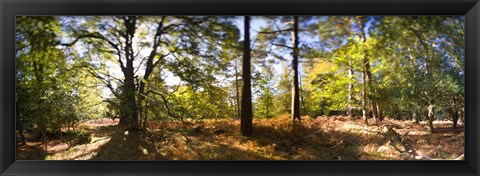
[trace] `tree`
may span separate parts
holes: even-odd
[[[75,18],[86,18],[82,24],[67,24],[71,32],[73,41],[61,44],[65,46],[71,46],[80,41],[84,47],[93,47],[86,55],[94,57],[99,55],[96,59],[102,64],[111,63],[119,68],[123,76],[117,77],[113,76],[110,69],[100,73],[93,62],[86,63],[90,73],[103,82],[117,99],[119,104],[113,107],[119,108],[120,122],[135,130],[140,128],[140,117],[144,115],[144,104],[149,92],[155,92],[155,90],[147,90],[149,80],[154,70],[167,68],[183,81],[192,86],[196,90],[205,89],[206,85],[212,84],[216,78],[212,75],[219,69],[226,68],[228,61],[220,58],[228,47],[223,47],[237,42],[235,36],[239,34],[228,19],[221,17],[165,17],[121,16],[119,17],[71,17]],[[225,39],[223,43],[215,43],[220,37]],[[206,74],[202,75],[201,69]]]
[[[261,117],[270,118],[275,116],[274,111],[275,107],[273,101],[274,91],[275,91],[272,85],[272,82],[274,82],[274,75],[272,71],[272,67],[270,67],[267,65],[263,68],[262,72],[258,73],[255,74],[254,83],[254,87],[257,87],[256,93],[258,94],[258,97],[256,98],[254,112],[255,117]]]
[[[320,106],[322,110],[322,114],[346,114],[350,116],[354,116],[354,110],[359,106],[357,101],[363,99],[362,95],[358,96],[356,93],[363,91],[357,89],[363,87],[359,84],[363,82],[357,79],[363,71],[364,67],[362,63],[365,54],[361,40],[362,33],[358,26],[357,18],[349,16],[345,17],[327,17],[314,19],[318,21],[309,25],[309,32],[314,36],[320,39],[319,44],[316,48],[312,48],[314,54],[310,57],[314,57],[316,61],[307,64],[311,64],[306,86],[313,96],[309,102],[317,102],[316,106]],[[370,97],[366,93],[365,98]]]
[[[298,44],[299,46],[298,37],[298,32],[299,34],[298,25],[298,16],[294,16],[293,18],[293,22],[292,41],[293,45],[292,58],[293,56],[292,65],[292,71],[293,69],[292,76],[293,76],[292,81],[292,120],[297,120],[301,123],[300,112],[300,107],[299,82],[299,78],[298,63],[299,51]]]
[[[16,39],[16,107],[17,128],[19,131],[22,143],[26,143],[23,134],[23,130],[32,130],[36,132],[37,137],[42,137],[46,147],[47,145],[47,134],[61,135],[61,128],[72,128],[80,120],[92,117],[102,112],[101,100],[99,96],[100,89],[97,86],[98,82],[91,77],[82,70],[79,62],[74,59],[78,53],[68,50],[62,50],[57,47],[57,42],[62,34],[60,21],[58,17],[37,17],[24,16],[17,18]]]
[[[355,93],[357,88],[357,73],[362,72],[359,69],[359,57],[357,39],[355,32],[355,18],[351,16],[339,17],[336,16],[315,18],[311,21],[315,21],[308,26],[308,32],[314,37],[319,39],[318,45],[310,47],[310,57],[315,59],[315,61],[305,63],[309,74],[306,80],[306,90],[316,98],[310,97],[308,102],[312,103],[315,102],[318,104],[307,105],[312,107],[320,105],[325,112],[321,112],[328,114],[332,111],[342,112],[346,111],[346,115],[353,116],[353,111],[356,107],[356,97]],[[335,77],[331,77],[331,81],[327,82],[323,77],[315,78],[323,75],[328,72],[334,72]],[[325,67],[328,63],[338,65],[338,67]],[[347,83],[346,88],[346,92],[343,83]],[[348,97],[342,97],[346,93]],[[342,84],[335,84],[335,82],[340,83]],[[314,84],[311,84],[313,80]],[[319,102],[324,102],[319,104]]]
[[[405,86],[391,86],[391,91],[382,90],[380,96],[385,97],[385,93],[394,93],[393,99],[390,103],[402,109],[412,110],[411,114],[415,114],[418,118],[418,114],[425,114],[429,128],[433,131],[433,121],[436,109],[440,110],[449,107],[455,107],[459,104],[463,104],[454,97],[462,97],[463,92],[457,86],[462,87],[463,75],[463,43],[459,36],[463,32],[462,28],[457,27],[463,24],[463,19],[459,17],[408,17],[404,18],[386,17],[382,17],[376,35],[379,39],[376,47],[383,47],[384,49],[376,52],[377,56],[389,54],[394,57],[381,59],[386,62],[379,65],[383,68],[380,71],[384,81],[388,81],[395,85],[407,85]],[[455,110],[452,110],[452,116],[455,116]],[[397,70],[396,72],[388,71],[390,70]],[[459,47],[450,47],[454,45]],[[452,100],[458,103],[454,103],[450,100]],[[416,113],[421,111],[425,113]]]
[[[252,118],[253,114],[252,110],[251,91],[251,67],[250,62],[251,64],[250,58],[251,60],[250,53],[250,16],[245,16],[244,25],[244,32],[243,57],[242,72],[243,86],[242,90],[241,123],[241,129],[242,135],[247,136],[251,135],[253,133],[252,124]]]
[[[367,108],[367,95],[369,91],[371,95],[373,94],[371,93],[375,93],[374,88],[372,84],[373,80],[372,74],[370,70],[370,63],[369,52],[366,45],[367,41],[366,26],[367,20],[366,22],[365,17],[359,17],[358,23],[362,38],[363,46],[363,50],[364,54],[363,63],[364,66],[362,75],[363,83],[363,98],[362,105],[363,117],[365,120],[365,122],[368,126],[367,114],[366,116]],[[373,96],[369,96],[372,114],[375,121],[379,118],[378,115],[377,103],[373,100],[372,99]]]
[[[239,59],[234,59],[235,77],[235,91],[236,95],[235,97],[236,103],[235,103],[237,110],[237,116],[239,120],[241,117],[240,98],[240,87],[239,85],[240,81],[238,77],[239,76],[238,72],[237,61]]]
[[[274,97],[274,103],[276,108],[275,113],[276,115],[280,115],[287,114],[291,113],[291,106],[292,94],[291,96],[292,90],[292,80],[291,82],[292,77],[290,73],[290,70],[286,62],[281,62],[283,73],[280,78],[279,82],[276,88],[277,92],[277,93]]]
[[[287,61],[284,57],[284,52],[289,52],[289,54],[292,58],[292,83],[291,81],[292,87],[291,91],[292,93],[292,100],[291,109],[292,121],[297,120],[301,121],[300,114],[300,108],[299,65],[299,58],[300,54],[299,43],[299,23],[298,16],[294,16],[292,17],[264,17],[270,21],[268,26],[260,31],[258,36],[260,43],[259,49],[265,50],[263,51],[261,56],[264,57],[271,56],[277,59]],[[288,42],[288,38],[290,38],[290,43]]]
[[[111,58],[117,56],[115,61],[121,70],[123,78],[117,82],[121,84],[117,90],[112,83],[112,76],[108,73],[99,73],[92,69],[90,73],[102,81],[119,100],[119,112],[121,123],[126,125],[133,130],[139,128],[139,101],[144,100],[144,97],[139,97],[136,95],[144,95],[145,85],[145,81],[143,81],[138,85],[136,81],[137,77],[135,76],[136,70],[134,63],[135,60],[141,60],[137,57],[139,51],[135,52],[134,47],[134,38],[139,35],[137,30],[140,22],[146,21],[147,19],[135,16],[124,16],[120,17],[115,17],[91,19],[93,23],[84,23],[85,28],[78,30],[74,29],[73,34],[75,39],[69,43],[63,43],[64,46],[72,46],[81,39],[85,39],[85,42],[91,44],[97,48],[97,51],[104,55],[103,57]],[[157,52],[162,42],[162,36],[172,25],[164,27],[166,17],[162,17],[159,21],[153,21],[157,23],[151,44],[143,44],[151,47],[150,53],[146,58],[146,66],[142,80],[147,80],[155,67],[165,55],[161,55]],[[89,69],[93,65],[88,65]]]

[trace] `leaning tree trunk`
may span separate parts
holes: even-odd
[[[244,25],[244,42],[243,59],[242,70],[243,68],[242,76],[243,80],[241,112],[241,131],[242,135],[247,136],[251,135],[253,133],[252,120],[253,113],[252,113],[251,90],[251,68],[250,45],[250,16],[245,16]]]
[[[299,83],[299,78],[298,73],[299,75],[298,66],[298,59],[299,55],[298,42],[298,16],[294,16],[293,19],[293,29],[292,34],[293,50],[292,57],[293,55],[292,67],[293,71],[292,88],[292,121],[297,120],[301,123],[300,112]]]

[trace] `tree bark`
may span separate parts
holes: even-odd
[[[427,122],[429,129],[430,132],[434,132],[433,122],[434,116],[434,106],[430,104],[428,107],[428,120]]]
[[[238,75],[237,60],[236,58],[234,62],[235,64],[235,78],[236,94],[236,102],[237,114],[237,118],[239,119],[241,118],[240,103],[240,94]]]
[[[155,66],[158,64],[161,59],[163,59],[163,55],[155,62],[153,61],[155,57],[156,55],[157,57],[157,48],[159,47],[161,39],[163,32],[162,33],[163,27],[163,23],[165,19],[165,16],[163,16],[158,25],[157,28],[154,38],[153,45],[149,55],[147,59],[145,71],[143,78],[140,82],[139,88],[138,91],[138,95],[140,95],[138,98],[138,105],[139,105],[138,109],[141,110],[147,111],[147,107],[140,107],[142,106],[147,106],[142,104],[145,100],[147,95],[145,91],[146,87],[146,82],[153,71]],[[144,124],[146,128],[147,112],[143,112],[144,117],[142,118],[145,119]],[[143,113],[138,113],[141,114]]]
[[[123,88],[122,94],[123,102],[122,104],[124,105],[121,110],[125,111],[122,114],[123,116],[121,120],[122,124],[125,124],[132,128],[138,128],[138,112],[135,94],[135,87],[133,71],[133,67],[128,66],[133,64],[133,60],[130,64],[128,60],[127,63],[127,72],[124,74],[125,78],[125,82]],[[130,69],[131,67],[131,72],[129,71]]]
[[[353,67],[352,67],[349,59],[348,80],[348,90],[347,107],[347,115],[351,117],[353,117],[352,106],[353,92],[352,94],[353,86],[352,80],[353,74]]]
[[[148,105],[146,101],[143,109],[143,126],[142,128],[146,130],[147,128],[147,123],[148,109]]]
[[[464,117],[464,112],[465,111],[461,110],[459,112],[459,117],[463,124],[464,122],[465,124]]]
[[[16,108],[16,124],[17,130],[19,133],[20,138],[22,146],[26,144],[26,140],[23,132],[23,120],[19,117],[21,116],[20,113],[18,106]]]
[[[455,107],[452,111],[453,121],[453,126],[454,128],[458,126],[457,125],[459,117],[458,109],[456,108]]]
[[[419,119],[416,110],[414,113],[413,111],[412,117],[413,121],[411,121],[415,124],[418,124],[419,123]]]
[[[367,89],[369,77],[369,62],[365,52],[365,48],[363,50],[363,51],[365,55],[363,59],[363,68],[362,79],[363,83],[362,100],[362,112],[364,120],[366,125],[370,125],[368,124],[367,109]],[[365,24],[363,18],[365,17],[361,17],[359,23],[363,40],[363,48],[364,46],[365,47],[366,39],[366,35],[364,31]]]
[[[243,72],[242,71],[243,85],[242,91],[241,124],[241,131],[242,135],[247,136],[253,134],[252,119],[253,114],[252,110],[251,93],[251,68],[250,45],[250,16],[245,16],[244,25],[244,39],[243,62],[242,66]]]
[[[121,123],[128,125],[130,129],[139,129],[138,108],[136,98],[135,87],[136,89],[135,83],[135,79],[133,61],[134,61],[133,46],[133,40],[136,28],[136,17],[132,16],[124,17],[124,24],[126,28],[125,45],[124,49],[125,53],[126,62],[125,69],[123,72],[124,76],[124,83],[122,93],[122,100],[121,115]]]
[[[299,87],[299,80],[298,73],[299,75],[298,68],[298,56],[299,52],[298,45],[298,16],[294,16],[293,19],[293,27],[292,36],[293,50],[292,57],[293,55],[292,68],[293,72],[292,89],[292,121],[297,120],[301,123],[300,112],[300,108]]]
[[[380,105],[377,104],[376,108],[377,106],[378,118],[380,121],[383,121],[384,117],[383,116],[382,108],[381,110]]]
[[[306,105],[304,96],[304,92],[303,91],[302,92],[300,88],[302,87],[302,83],[300,78],[299,80],[299,84],[300,100],[300,106],[301,104],[300,109],[301,111],[299,112],[304,112],[302,113],[306,114]],[[300,114],[301,116],[301,113]]]
[[[367,93],[366,89],[367,85],[366,82],[366,78],[365,69],[362,74],[363,87],[362,96],[362,113],[364,121],[367,126],[370,124],[368,124],[367,109],[367,104],[366,106],[367,100]]]
[[[370,93],[371,94],[375,93],[374,88],[372,82],[373,78],[370,69],[370,64],[368,55],[366,51],[365,46],[367,38],[365,30],[366,27],[364,19],[366,17],[362,17],[360,22],[362,33],[364,49],[363,48],[365,56],[364,57],[364,64],[366,76],[366,81],[368,85],[368,90]],[[375,121],[378,121],[378,113],[377,104],[374,100],[370,100],[371,104],[371,109],[373,117]]]
[[[453,96],[453,99],[451,112],[453,124],[452,125],[454,128],[458,126],[457,125],[459,117],[459,109],[457,103],[457,97],[455,96]]]

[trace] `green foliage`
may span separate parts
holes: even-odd
[[[55,17],[17,17],[16,40],[17,45],[16,62],[17,67],[16,80],[16,99],[17,117],[24,129],[30,129],[35,128],[39,132],[57,132],[64,127],[70,127],[82,119],[90,118],[94,114],[98,114],[99,107],[92,107],[100,101],[96,96],[97,89],[94,87],[96,82],[82,74],[79,68],[71,58],[74,53],[62,50],[56,46],[58,38],[61,34],[59,19]]]
[[[265,74],[263,74],[257,73],[254,77],[254,87],[257,87],[256,93],[258,96],[254,102],[253,108],[254,117],[265,118],[271,118],[275,116],[274,111],[275,107],[273,101],[273,90],[274,92],[271,82],[273,75],[269,74],[268,73],[267,69],[265,69],[263,73]]]
[[[180,86],[177,91],[172,94],[170,102],[168,102],[171,106],[171,110],[175,115],[179,117],[196,119],[213,118],[228,118],[235,117],[235,110],[233,106],[230,106],[225,102],[228,97],[227,93],[223,87],[209,86],[202,90],[196,90],[190,86]]]
[[[235,23],[235,17],[182,16],[150,17],[136,17],[135,29],[131,45],[132,53],[125,52],[127,28],[123,21],[125,17],[85,17],[17,17],[16,41],[17,45],[17,97],[18,117],[23,119],[25,125],[46,130],[56,130],[79,120],[99,118],[104,116],[119,117],[123,112],[132,111],[127,104],[135,104],[139,115],[148,119],[183,119],[224,118],[237,116],[237,92],[234,77],[241,74],[240,63],[234,63],[235,59],[241,58],[242,44],[240,40],[240,30]],[[363,85],[362,75],[365,69],[364,61],[368,61],[372,77],[367,89],[367,102],[376,101],[384,115],[393,116],[399,112],[424,114],[428,105],[434,105],[439,113],[464,108],[464,62],[463,17],[420,17],[414,16],[401,18],[392,16],[376,17],[300,17],[300,61],[304,62],[302,66],[301,79],[302,114],[312,116],[344,113],[348,108],[361,109]],[[291,91],[292,84],[290,66],[291,42],[290,17],[261,17],[266,24],[253,39],[252,46],[253,65],[254,117],[268,118],[291,113]],[[127,56],[133,58],[133,89],[128,91],[134,95],[132,101],[126,99],[126,71],[122,70]],[[77,43],[71,43],[72,47],[62,47],[60,43],[68,43],[77,39]],[[160,38],[155,38],[159,28],[162,34]],[[279,74],[275,73],[279,66],[284,70]],[[102,93],[110,88],[110,96]],[[172,76],[180,82],[171,83]],[[155,39],[162,41],[155,46]],[[145,75],[146,69],[151,71],[149,75]],[[315,43],[313,37],[320,41]]]
[[[463,107],[464,68],[463,29],[463,17],[406,17],[402,18],[390,16],[391,17],[369,17],[365,18],[370,25],[368,31],[369,36],[364,44],[361,39],[360,17],[329,17],[321,18],[310,30],[315,33],[314,27],[317,27],[322,42],[335,45],[327,45],[327,52],[315,62],[309,66],[308,75],[304,78],[307,85],[303,86],[307,93],[307,112],[312,115],[316,112],[345,110],[347,106],[348,89],[349,81],[352,85],[352,99],[353,107],[361,107],[362,77],[363,68],[362,59],[367,56],[370,63],[373,87],[367,87],[367,99],[377,101],[385,115],[392,116],[399,112],[406,112],[410,115],[414,112],[425,112],[428,105],[432,104],[437,107]],[[349,77],[349,70],[353,71],[353,75]]]
[[[275,107],[274,114],[277,116],[291,113],[292,97],[292,92],[291,88],[292,88],[291,74],[288,67],[287,66],[284,62],[282,62],[283,72],[281,75],[279,82],[276,89],[278,94],[274,95],[274,103]]]

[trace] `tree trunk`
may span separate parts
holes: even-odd
[[[382,109],[381,110],[380,105],[377,104],[376,108],[377,106],[378,118],[380,121],[383,121],[383,117],[384,119]]]
[[[353,117],[352,107],[352,103],[353,93],[352,94],[353,86],[352,80],[353,72],[353,67],[351,66],[350,59],[349,61],[348,78],[348,90],[347,107],[347,115],[351,117]]]
[[[418,112],[413,112],[412,119],[413,119],[412,123],[417,124],[419,123],[419,119],[417,113]]]
[[[363,51],[365,55],[364,58],[364,63],[366,78],[365,82],[366,81],[368,85],[368,90],[370,93],[371,94],[375,93],[374,88],[372,83],[373,79],[370,69],[370,67],[369,58],[365,48],[365,46],[367,38],[365,30],[366,27],[365,22],[364,20],[363,20],[364,16],[361,21],[360,20],[362,33],[363,41],[363,47],[364,47]],[[374,120],[377,121],[378,119],[378,113],[377,104],[374,100],[370,100],[371,109]]]
[[[304,116],[306,113],[306,107],[305,102],[304,93],[301,89],[302,85],[301,78],[299,80],[299,92],[300,98],[299,96],[300,106],[300,112],[303,112]],[[303,113],[300,113],[300,117],[302,114]]]
[[[271,101],[271,96],[268,96],[267,99],[266,106],[267,104],[266,110],[267,108],[267,117],[270,118],[271,118],[271,110],[272,112],[271,108],[273,108],[269,105],[272,105],[269,103],[273,101]]]
[[[374,91],[373,92],[372,78],[370,70],[369,58],[366,56],[365,55],[364,62],[365,66],[366,80],[365,80],[368,86],[367,93],[366,93],[368,96],[368,91],[371,95]],[[378,116],[377,105],[375,101],[370,99],[370,104],[373,117],[374,121],[377,121]]]
[[[464,117],[464,113],[461,109],[459,112],[459,117],[463,124],[464,122],[465,124]]]
[[[452,124],[454,128],[458,126],[457,125],[459,117],[459,113],[458,113],[459,111],[457,107],[458,107],[456,103],[457,99],[456,98],[458,97],[454,96],[453,99],[451,112],[453,124]]]
[[[16,107],[16,124],[17,130],[19,133],[21,144],[24,145],[26,144],[26,140],[23,132],[23,121],[20,117],[20,112],[18,107]]]
[[[452,111],[453,121],[453,126],[454,128],[458,126],[457,125],[459,117],[458,109],[456,108],[455,107]]]
[[[130,73],[125,74],[125,79],[124,88],[122,93],[123,101],[124,106],[122,107],[123,113],[121,113],[123,116],[121,121],[126,121],[121,123],[128,125],[131,128],[136,129],[134,128],[138,128],[138,112],[135,94],[135,87],[133,73],[133,66],[132,68],[132,72]],[[128,67],[127,65],[127,69],[128,71]]]
[[[140,107],[138,107],[139,110],[144,110],[143,116],[144,122],[144,129],[146,128],[147,112],[147,107],[141,107],[142,106],[147,106],[147,103],[142,103],[145,101],[147,94],[145,91],[147,85],[146,82],[151,74],[153,72],[154,68],[163,57],[163,56],[158,60],[154,63],[154,58],[158,55],[157,53],[157,49],[160,44],[161,40],[164,19],[166,19],[164,15],[158,25],[156,34],[155,34],[152,48],[146,62],[146,66],[145,71],[143,78],[140,82],[140,84],[138,90],[138,99],[137,103]],[[133,60],[133,56],[132,54],[132,58]],[[141,117],[138,118],[141,119]],[[138,113],[141,114],[143,113]]]
[[[365,49],[363,49],[363,51],[365,55],[363,59],[363,72],[362,77],[363,85],[362,100],[363,98],[362,105],[362,111],[363,117],[365,121],[366,125],[368,125],[367,108],[367,89],[369,77],[369,62],[365,52]],[[361,32],[363,40],[363,47],[365,47],[366,39],[366,35],[364,30],[365,24],[363,19],[365,17],[363,17],[361,18],[360,19],[359,24],[361,27],[362,32]]]
[[[129,16],[129,18],[125,17],[124,22],[126,29],[125,44],[124,51],[125,49],[126,66],[124,72],[124,83],[122,93],[122,104],[125,105],[121,107],[121,111],[123,111],[121,119],[121,123],[128,125],[130,129],[139,129],[138,109],[137,105],[135,88],[135,79],[133,61],[134,61],[133,46],[133,40],[135,32],[136,17]]]
[[[299,52],[298,47],[298,16],[294,16],[293,19],[293,27],[292,36],[293,50],[292,57],[293,55],[292,67],[293,71],[292,90],[292,120],[297,120],[301,123],[300,112],[300,108],[299,87],[299,80],[298,73],[299,75],[298,66],[298,56]]]
[[[143,125],[143,129],[145,129],[146,131],[147,127],[147,121],[148,109],[148,105],[146,101],[144,107],[144,108],[143,112],[144,110]]]
[[[251,135],[253,133],[252,124],[252,119],[253,113],[252,113],[251,90],[251,68],[250,45],[250,16],[245,16],[244,25],[244,41],[243,62],[242,66],[243,72],[242,71],[243,85],[242,91],[241,124],[241,131],[242,135],[247,136]]]
[[[371,101],[371,106],[373,117],[375,121],[380,121],[379,116],[379,115],[376,102],[375,101]]]
[[[428,120],[427,122],[429,129],[430,132],[434,132],[433,122],[434,116],[434,109],[433,105],[429,105],[428,108]]]
[[[367,97],[366,94],[367,96],[366,87],[367,87],[366,82],[366,78],[365,69],[362,74],[363,83],[362,100],[362,113],[364,121],[367,126],[370,124],[368,124],[367,109],[367,104],[366,106],[367,101]]]
[[[47,135],[45,131],[40,132],[42,133],[43,143],[44,145],[45,155],[49,154],[48,153],[48,142]]]
[[[424,117],[419,119],[421,122],[423,120],[428,121],[428,110],[426,111],[425,112],[423,116]]]
[[[237,118],[239,119],[241,118],[240,105],[240,95],[238,75],[237,60],[236,58],[234,62],[235,64],[235,78],[236,94],[236,104],[237,114]]]

